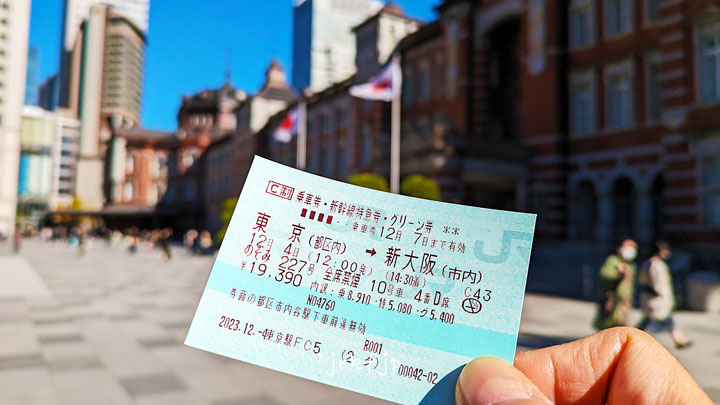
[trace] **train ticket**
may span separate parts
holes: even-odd
[[[513,363],[535,224],[535,215],[495,210],[431,201],[372,190],[328,179],[255,157],[184,343],[211,352],[327,384],[400,403],[417,403],[438,388],[445,377],[455,375],[465,363],[478,356],[496,356]],[[451,389],[445,389],[451,403],[455,384],[451,380]]]

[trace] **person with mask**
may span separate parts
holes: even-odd
[[[620,243],[616,253],[609,256],[600,270],[599,283],[601,294],[597,314],[594,321],[593,326],[598,330],[619,326],[629,326],[628,318],[632,305],[634,290],[634,279],[636,268],[634,261],[637,255],[637,244],[634,240],[627,238]]]
[[[667,261],[672,253],[670,247],[666,242],[656,242],[653,255],[644,263],[638,276],[638,288],[641,307],[645,316],[638,327],[650,333],[670,332],[677,348],[681,349],[689,346],[692,342],[680,330],[676,328],[673,319],[673,314],[675,306],[674,289],[671,274]]]

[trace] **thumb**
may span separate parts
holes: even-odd
[[[492,357],[482,357],[472,361],[465,366],[459,377],[456,389],[456,405],[482,405],[489,404],[516,405],[535,405],[552,403],[523,373],[511,366],[501,359]]]

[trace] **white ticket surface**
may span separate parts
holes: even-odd
[[[419,403],[428,393],[452,401],[454,380],[443,390],[440,386],[442,381],[477,356],[496,356],[513,363],[535,223],[535,215],[478,208],[395,195],[337,182],[255,157],[184,344],[211,352],[346,389],[400,403]]]

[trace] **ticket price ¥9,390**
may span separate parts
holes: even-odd
[[[534,215],[482,209],[409,198],[348,185],[298,171],[256,157],[240,197],[185,343],[199,348],[304,377],[402,403],[418,402],[443,377],[476,356],[491,355],[513,360],[534,226]]]

